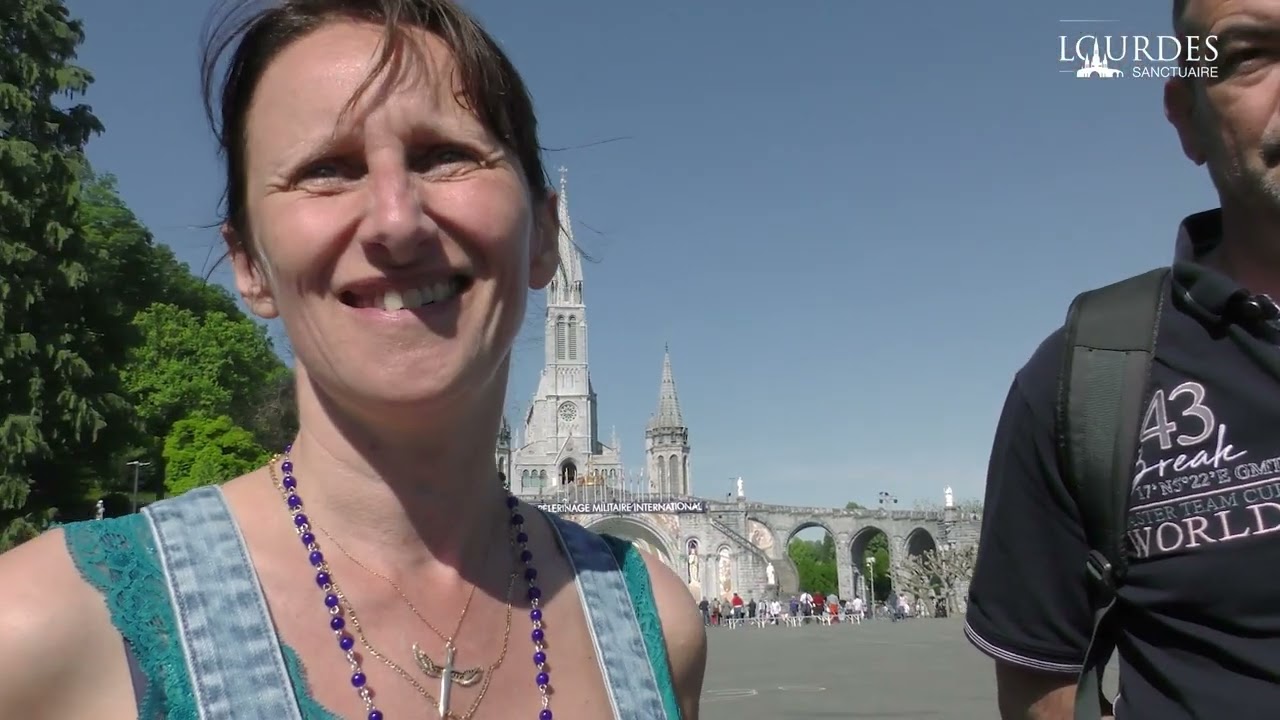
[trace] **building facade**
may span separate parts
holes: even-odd
[[[617,434],[606,444],[599,434],[599,403],[589,368],[589,333],[581,256],[573,238],[565,172],[561,167],[558,208],[560,267],[547,292],[544,332],[544,362],[537,388],[517,436],[504,417],[494,454],[498,470],[509,489],[531,503],[596,531],[629,538],[676,570],[696,597],[730,597],[735,592],[748,599],[782,596],[798,591],[798,574],[786,551],[791,539],[804,528],[821,527],[831,534],[839,548],[837,563],[840,595],[847,597],[864,593],[861,571],[868,539],[878,531],[888,538],[894,573],[904,557],[944,545],[977,543],[978,516],[966,516],[949,507],[943,512],[880,512],[791,507],[749,502],[739,478],[736,497],[697,498],[692,480],[690,435],[679,401],[669,349],[664,350],[656,409],[645,427],[644,479],[626,477]]]

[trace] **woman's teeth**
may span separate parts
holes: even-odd
[[[355,306],[365,308],[379,308],[386,311],[392,312],[406,309],[410,310],[452,299],[460,293],[462,283],[452,280],[434,283],[418,288],[401,291],[391,290],[376,296],[366,296],[358,298]]]

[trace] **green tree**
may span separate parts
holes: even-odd
[[[269,410],[262,407],[262,399],[273,400],[277,416],[288,416],[291,410],[280,410],[281,385],[288,372],[274,350],[265,328],[238,312],[234,315],[215,310],[202,314],[170,304],[154,304],[136,315],[134,324],[141,336],[140,343],[130,352],[130,361],[122,377],[136,409],[139,425],[151,438],[166,438],[176,423],[189,415],[229,416],[235,425],[247,431],[258,425],[265,426]],[[169,476],[161,448],[153,439],[144,452],[158,467],[151,490],[159,494],[168,491],[162,480]]]
[[[238,426],[227,415],[213,416],[198,414],[177,421],[165,440],[163,455],[165,462],[164,486],[170,495],[180,494],[196,487],[225,482],[253,469],[268,459],[269,453],[258,444],[250,432]]]
[[[278,383],[284,366],[275,354],[265,329],[241,314],[233,316],[216,310],[203,315],[169,304],[155,304],[137,315],[133,322],[141,334],[141,343],[130,353],[130,363],[124,375],[126,387],[133,398],[142,426],[155,437],[164,437],[176,422],[189,414],[228,415],[240,427],[248,426],[256,413],[255,405],[264,388]]]
[[[86,105],[73,102],[92,82],[91,74],[73,64],[77,48],[83,40],[82,29],[59,0],[0,0],[0,17],[5,18],[0,36],[0,418],[0,542],[0,549],[28,539],[45,527],[60,507],[81,497],[91,458],[80,456],[109,422],[127,408],[119,396],[115,362],[101,340],[111,328],[93,322],[103,314],[88,289],[93,254],[76,226],[84,145],[102,127]],[[71,458],[78,458],[81,472],[64,472]]]
[[[190,267],[177,259],[169,247],[158,243],[120,197],[114,176],[94,173],[86,169],[81,178],[83,189],[79,224],[95,254],[91,279],[103,311],[112,315],[123,328],[104,339],[116,353],[127,353],[136,361],[150,362],[145,349],[155,347],[159,336],[147,333],[134,321],[146,310],[159,303],[177,307],[206,324],[216,312],[233,321],[245,321],[245,329],[252,325],[228,291],[192,273]],[[151,412],[155,408],[143,406],[146,417],[112,424],[113,436],[98,444],[113,451],[110,467],[124,467],[129,460],[148,459],[158,468],[162,459],[161,442],[177,413],[171,413],[157,421]],[[286,410],[281,401],[280,378],[291,376],[270,352],[258,356],[268,367],[264,374],[271,378],[260,387],[243,387],[237,395],[263,394],[254,417],[237,417],[237,422],[254,432],[261,442],[281,436],[264,430],[281,425],[296,427],[296,421],[290,422],[291,403]],[[107,475],[98,484],[102,491],[128,491],[131,485],[129,473]],[[144,393],[130,393],[130,400],[140,404],[158,399],[144,387]],[[148,484],[157,492],[162,490],[163,472],[148,473]],[[215,402],[200,406],[211,412],[227,412],[226,402]],[[125,371],[130,381],[138,381],[139,371]],[[261,344],[256,334],[248,333],[254,346]],[[248,406],[251,402],[244,399],[239,405]],[[208,378],[194,379],[196,385]],[[220,387],[214,391],[225,395]]]
[[[263,386],[250,427],[255,437],[262,446],[278,451],[295,438],[299,424],[296,402],[295,376],[291,370],[282,366],[276,371],[268,382]]]
[[[867,558],[875,558],[872,580],[874,599],[881,600],[886,598],[892,589],[892,582],[890,572],[890,562],[891,558],[887,536],[882,532],[876,532],[868,539],[862,561],[864,574]]]
[[[828,534],[820,541],[809,541],[801,539],[793,539],[788,546],[788,555],[796,566],[801,591],[830,594],[838,591],[838,577],[836,568],[834,539]]]
[[[174,305],[202,316],[211,312],[220,312],[234,317],[242,314],[235,300],[228,291],[193,274],[189,266],[177,260],[170,248],[155,242],[151,233],[138,219],[120,197],[114,175],[85,172],[82,178],[83,188],[80,222],[86,237],[96,250],[95,279],[107,291],[104,301],[114,303],[118,313],[129,320],[153,304],[161,302]]]

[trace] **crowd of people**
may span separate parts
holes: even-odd
[[[716,627],[760,626],[771,625],[799,626],[810,623],[830,624],[841,623],[859,623],[866,618],[888,619],[895,621],[918,617],[929,617],[933,615],[927,603],[921,598],[912,598],[892,592],[883,600],[868,604],[863,597],[841,599],[835,594],[803,591],[789,596],[785,601],[778,597],[757,600],[752,594],[745,599],[735,592],[724,598],[702,598],[698,604],[705,625]]]

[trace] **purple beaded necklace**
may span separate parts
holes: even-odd
[[[366,706],[367,720],[384,720],[384,714],[374,705],[373,694],[361,665],[361,658],[354,650],[355,640],[347,631],[340,600],[332,583],[331,571],[319,547],[304,510],[303,501],[297,493],[297,480],[293,473],[294,467],[289,455],[292,449],[292,444],[286,446],[281,466],[284,497],[293,518],[294,526],[308,554],[308,561],[316,570],[315,582],[324,595],[324,603],[330,615],[329,625],[351,669],[351,683]],[[543,615],[540,605],[542,594],[536,582],[538,573],[533,564],[533,555],[528,546],[529,536],[524,530],[524,518],[519,512],[519,499],[507,492],[506,503],[510,516],[510,524],[516,532],[516,541],[520,548],[520,560],[525,566],[524,576],[528,584],[527,597],[531,606],[529,616],[533,627],[531,638],[534,648],[533,661],[536,668],[535,682],[541,697],[541,707],[537,720],[554,720],[549,705],[550,676],[546,667],[545,632],[542,621]]]

